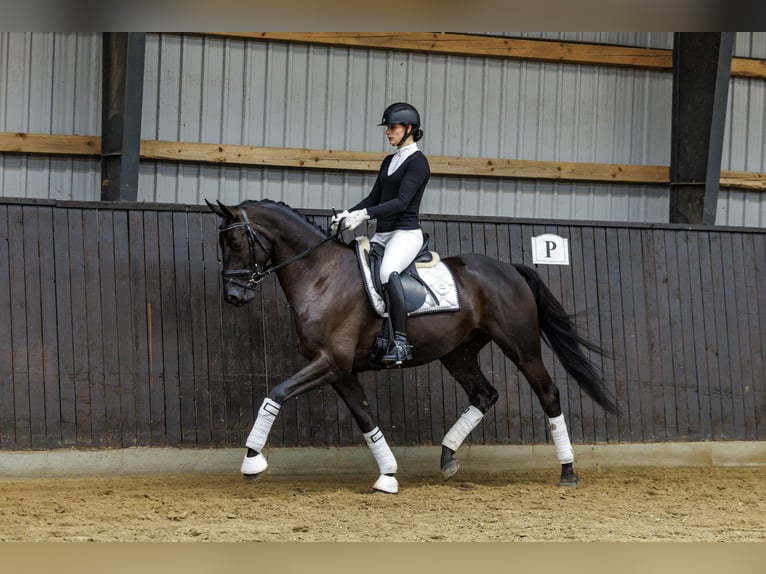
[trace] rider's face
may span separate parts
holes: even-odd
[[[401,141],[404,136],[406,132],[406,128],[404,124],[388,124],[385,128],[385,133],[389,141],[390,145],[395,146]]]

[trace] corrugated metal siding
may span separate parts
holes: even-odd
[[[157,38],[147,59],[147,105],[155,104],[144,116],[143,129],[146,137],[232,143],[388,151],[388,147],[374,123],[382,106],[398,96],[424,106],[425,123],[439,140],[429,143],[430,152],[538,159],[557,155],[582,161],[621,161],[650,164],[667,159],[670,75],[663,73],[532,63],[506,62],[490,59],[431,56],[404,53],[237,41],[168,35]],[[563,39],[595,40],[579,33],[555,35]],[[658,127],[665,144],[657,146],[657,131],[642,132],[646,125]],[[618,40],[622,35],[599,35],[601,41]],[[620,118],[632,118],[631,124],[620,126]],[[364,88],[366,97],[359,98],[359,90]],[[635,141],[646,142],[636,148]]]
[[[722,170],[728,170],[766,173],[766,141],[764,137],[766,133],[766,81],[735,77],[730,82],[728,107],[722,154]],[[766,194],[733,190],[724,190],[719,197],[716,224],[723,225],[766,227]],[[736,34],[735,47],[735,56],[766,59],[766,33],[740,32]]]
[[[147,35],[142,137],[147,139],[388,152],[388,147],[376,120],[387,103],[404,98],[422,109],[426,136],[421,145],[426,154],[542,160],[667,165],[669,161],[672,75],[666,72],[357,49],[160,34]],[[0,36],[0,130],[97,135],[100,130],[101,34],[5,33]],[[434,213],[622,221],[667,222],[667,192],[661,187],[433,177],[423,210]],[[195,203],[214,197],[233,204],[245,198],[270,197],[303,208],[343,207],[359,201],[372,184],[373,175],[143,162],[140,173],[139,198],[144,201]],[[100,165],[98,160],[0,156],[0,195],[93,200],[100,198]],[[722,169],[766,172],[765,128],[766,82],[734,77],[731,86]],[[671,49],[673,33],[505,33],[501,35],[555,40],[604,43]],[[723,190],[719,204],[718,224],[766,226],[764,194]],[[766,58],[766,33],[737,33],[735,51],[737,56]]]
[[[735,37],[734,56],[739,57],[761,59],[766,59],[766,35],[762,32],[737,32]]]
[[[100,135],[101,123],[101,35],[97,33],[2,33],[0,37],[0,131],[60,134]],[[98,200],[100,196],[100,164],[99,160],[0,155],[0,196],[13,197]]]
[[[160,35],[148,37],[142,137],[236,144],[360,150],[386,153],[389,149],[376,120],[387,103],[396,100],[412,101],[422,112],[426,136],[420,145],[426,154],[614,163],[667,164],[670,143],[671,75],[659,72],[382,51]],[[437,213],[545,217],[566,212],[566,206],[576,205],[578,217],[625,220],[649,214],[664,222],[668,208],[655,208],[657,191],[634,186],[613,191],[610,186],[518,182],[434,177],[424,209]],[[139,197],[146,200],[197,203],[210,196],[232,203],[251,197],[269,197],[307,208],[345,207],[362,197],[373,183],[372,175],[321,174],[298,171],[185,166],[150,164],[142,167]],[[615,201],[600,202],[593,212],[582,208],[593,203],[576,196],[597,197],[614,194]],[[644,200],[648,205],[637,210],[634,203]],[[522,192],[513,202],[505,196]]]

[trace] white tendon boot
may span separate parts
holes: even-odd
[[[574,452],[569,437],[563,414],[556,417],[548,419],[549,428],[554,444],[556,455],[561,464],[573,463],[574,459]]]
[[[398,492],[398,481],[395,476],[388,476],[395,474],[398,468],[395,458],[387,443],[383,434],[377,426],[373,430],[363,435],[368,446],[378,464],[380,475],[373,487],[374,490],[387,493],[394,494]]]
[[[456,452],[468,435],[473,431],[483,418],[484,414],[476,406],[471,405],[465,410],[445,435],[441,444],[454,452]]]
[[[462,414],[445,435],[441,444],[455,453],[465,440],[481,421],[485,415],[476,407],[471,404]],[[444,480],[448,480],[454,476],[460,467],[457,460],[453,458],[448,464],[441,468],[442,476]]]
[[[261,452],[267,441],[269,433],[276,418],[280,410],[280,405],[267,397],[264,400],[259,410],[254,424],[246,442],[247,447],[254,450],[258,453],[255,457],[249,457],[245,456],[240,469],[241,473],[250,476],[257,475],[263,472],[269,467],[265,457]]]

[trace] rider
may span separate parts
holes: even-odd
[[[333,217],[332,224],[336,226],[345,218],[345,227],[353,230],[367,219],[377,219],[376,231],[371,240],[384,246],[384,254],[380,269],[380,279],[387,308],[394,332],[394,337],[387,352],[381,359],[384,364],[398,364],[412,359],[411,348],[407,338],[407,315],[400,274],[414,259],[423,245],[423,236],[419,220],[420,203],[430,176],[430,167],[427,159],[415,143],[423,137],[419,113],[411,104],[399,102],[389,105],[384,112],[380,126],[384,126],[389,143],[398,150],[383,160],[376,180],[369,195],[352,208]]]

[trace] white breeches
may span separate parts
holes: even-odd
[[[385,246],[384,254],[380,269],[380,280],[383,285],[387,284],[391,273],[395,272],[400,273],[415,259],[423,244],[423,236],[421,228],[413,230],[399,230],[388,232],[377,233],[371,238],[371,242],[375,242]]]

